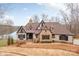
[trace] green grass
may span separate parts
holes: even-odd
[[[6,39],[2,40],[1,38],[0,43],[0,47],[7,46],[7,40]]]
[[[7,39],[1,39],[0,42],[0,47],[8,46],[7,45]],[[14,40],[14,44],[16,41],[17,40]]]

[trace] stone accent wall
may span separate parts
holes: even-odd
[[[52,41],[52,35],[50,31],[48,30],[44,31],[46,30],[42,30],[39,37],[40,37],[40,41]],[[50,35],[50,39],[46,40],[48,39],[44,40],[42,39],[42,35]]]
[[[78,38],[73,40],[73,44],[78,45],[79,45],[79,39]]]
[[[37,39],[39,39],[40,43],[42,41],[51,41],[55,40],[53,41],[64,42],[73,43],[73,36],[68,36],[68,41],[62,40],[59,39],[59,36],[61,35],[55,35],[55,38],[52,38],[52,35],[50,31],[48,30],[44,31],[46,30],[42,30],[40,34]],[[42,39],[42,35],[50,35],[50,39],[46,40],[48,39],[44,40]]]

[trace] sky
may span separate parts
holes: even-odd
[[[28,19],[34,15],[38,15],[40,19],[42,14],[46,14],[50,17],[49,18],[53,16],[59,16],[60,15],[59,11],[60,9],[65,10],[65,8],[63,4],[61,3],[5,3],[1,5],[5,6],[4,5],[8,8],[5,9],[8,9],[6,15],[5,13],[5,18],[9,18],[13,20],[12,21],[15,23],[13,24],[19,26],[23,25],[28,24],[26,23],[30,20]]]

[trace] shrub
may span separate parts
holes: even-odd
[[[13,38],[9,39],[11,40],[11,44],[14,44],[14,42]]]
[[[8,39],[7,44],[10,45],[10,37],[8,37]]]
[[[8,37],[8,39],[7,44],[10,45],[14,43],[14,42],[12,37]]]

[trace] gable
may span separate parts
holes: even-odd
[[[25,33],[26,32],[22,26],[18,29],[17,33]]]
[[[47,29],[47,26],[46,26],[44,21],[42,20],[39,24],[37,28],[38,29]]]
[[[53,34],[49,31],[51,30],[43,30],[39,33],[42,34],[46,35],[50,35]]]

